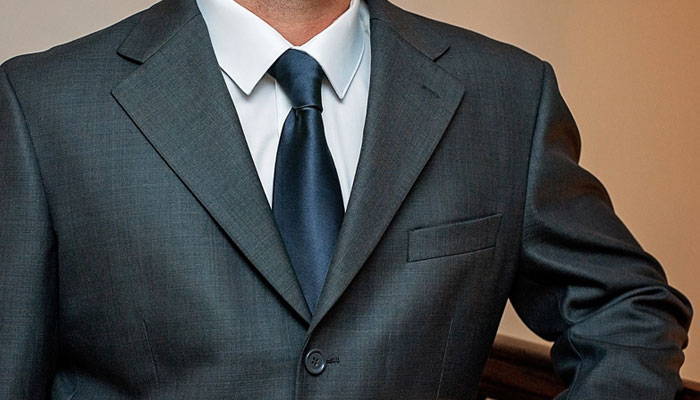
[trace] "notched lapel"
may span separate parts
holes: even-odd
[[[439,142],[464,94],[463,85],[432,60],[445,52],[447,47],[438,45],[426,50],[417,48],[392,26],[378,7],[389,7],[384,1],[369,1],[374,16],[371,27],[372,43],[372,65],[368,111],[359,163],[347,211],[340,231],[335,253],[319,303],[309,330],[310,333],[347,288],[374,249]]]
[[[310,333],[346,289],[374,249],[439,142],[464,94],[461,84],[433,61],[447,50],[445,46],[418,40],[392,26],[388,3],[382,0],[369,0],[372,23],[372,67],[367,118],[359,163],[350,199],[324,289],[312,320],[276,227],[231,100],[218,67],[203,18],[199,15],[194,0],[165,0],[163,10],[153,20],[169,19],[160,29],[144,23],[136,28],[118,51],[125,57],[142,64],[112,91],[115,98],[164,160],[281,297],[310,325]],[[150,14],[157,14],[157,5]],[[142,20],[149,21],[149,13]]]
[[[114,97],[163,159],[235,243],[245,256],[268,282],[302,319],[309,321],[310,315],[295,275],[285,251],[260,182],[232,102],[220,72],[210,41],[204,20],[197,12],[188,18],[178,14],[186,6],[177,4],[169,9],[172,15],[161,15],[153,19],[170,21],[177,16],[183,23],[149,34],[143,32],[155,29],[146,24],[138,25],[120,49],[120,54],[132,60],[144,62],[112,91]],[[188,4],[190,13],[194,1],[171,0],[170,3]]]

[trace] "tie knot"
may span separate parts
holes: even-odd
[[[269,70],[270,75],[272,75],[282,87],[284,91],[289,98],[294,108],[314,107],[322,111],[321,92],[321,86],[324,75],[322,68],[314,58],[306,53],[295,49],[289,49],[279,57]]]

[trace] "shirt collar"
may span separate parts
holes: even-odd
[[[294,46],[266,22],[233,0],[196,0],[207,25],[214,50],[220,67],[246,95],[250,95],[255,87],[278,57],[288,49],[293,48],[304,51],[316,59],[321,66],[336,94],[340,99],[344,97],[358,69],[365,49],[364,30],[361,18],[367,18],[367,13],[361,0],[351,0],[349,8],[326,29],[301,46]]]

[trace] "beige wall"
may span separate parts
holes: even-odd
[[[432,17],[476,30],[498,39],[513,43],[551,62],[556,69],[562,91],[577,120],[583,136],[583,163],[606,184],[617,210],[641,243],[665,265],[671,283],[693,299],[700,299],[700,285],[695,272],[700,234],[700,131],[700,12],[699,0],[397,0],[397,4]],[[18,53],[40,50],[109,24],[154,2],[150,0],[2,0],[2,22],[0,26],[0,61]],[[700,333],[695,323],[691,331],[691,342],[683,372],[686,376],[700,381]],[[510,310],[503,319],[502,332],[522,337],[532,338]]]

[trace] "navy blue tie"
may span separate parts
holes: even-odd
[[[288,254],[310,311],[313,313],[323,287],[344,213],[342,197],[337,172],[326,142],[322,118],[321,86],[324,76],[323,70],[313,57],[301,51],[289,49],[270,68],[269,73],[277,80],[292,103],[292,109],[286,119],[282,131],[276,158],[273,194],[273,214]]]

